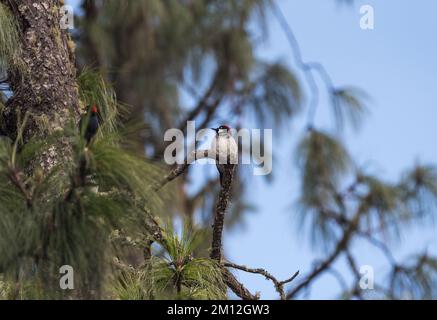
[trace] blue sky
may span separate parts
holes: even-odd
[[[437,136],[437,77],[437,46],[434,40],[437,35],[437,21],[434,16],[437,11],[437,2],[432,0],[416,2],[405,0],[378,0],[356,1],[354,7],[340,6],[335,1],[317,0],[277,0],[293,29],[301,47],[304,60],[321,62],[329,72],[336,85],[353,85],[363,89],[371,95],[370,111],[359,133],[346,131],[345,141],[356,162],[378,176],[388,179],[396,179],[402,171],[417,163],[437,163],[437,150],[435,140]],[[253,267],[264,267],[280,279],[288,278],[295,270],[300,270],[302,276],[311,269],[312,261],[323,258],[324,252],[314,252],[309,245],[308,236],[297,230],[293,204],[298,194],[298,172],[293,164],[294,154],[289,142],[295,143],[300,137],[304,117],[296,119],[290,130],[279,138],[274,138],[273,151],[278,160],[273,167],[274,183],[267,185],[261,180],[253,184],[251,198],[259,210],[254,214],[248,213],[246,229],[235,229],[225,236],[225,250],[230,260]],[[408,230],[401,244],[393,243],[392,247],[398,259],[409,253],[437,247],[436,230],[432,227]],[[282,31],[274,18],[269,15],[269,40],[258,49],[259,56],[271,60],[281,59],[293,67],[290,48]],[[374,266],[376,279],[384,277],[385,259],[378,252],[365,245],[356,245],[353,251],[360,263]],[[262,298],[278,298],[273,286],[261,276],[238,272],[238,277],[253,291],[261,291]],[[310,298],[323,299],[334,298],[340,287],[332,276],[326,275],[319,279],[311,291]],[[365,4],[373,5],[375,12],[375,30],[362,31],[359,26],[359,7]],[[316,122],[321,125],[332,123],[326,100],[322,100]],[[348,278],[346,269],[341,260],[335,267]]]

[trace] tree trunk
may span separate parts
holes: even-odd
[[[38,1],[28,0],[0,0],[4,4],[10,9],[19,26],[21,52],[18,67],[16,65],[9,74],[9,82],[14,95],[8,100],[3,116],[4,118],[3,129],[11,138],[15,138],[17,131],[17,119],[22,118],[27,111],[30,115],[25,127],[23,135],[24,141],[28,141],[32,137],[44,138],[50,133],[63,130],[72,118],[76,123],[80,115],[78,90],[76,82],[76,70],[74,64],[74,45],[67,31],[60,28],[62,0],[42,0]],[[46,172],[62,159],[68,158],[71,151],[65,138],[60,140],[46,149],[36,165],[40,166]]]
[[[231,196],[233,178],[235,169],[235,165],[231,164],[226,164],[223,173],[223,184],[222,184],[217,203],[216,208],[214,219],[213,230],[212,247],[210,255],[210,258],[216,260],[220,263],[222,256],[222,236],[224,224],[224,220],[225,214],[229,204]]]

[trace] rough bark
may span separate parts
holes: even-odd
[[[234,263],[226,262],[223,265],[226,267],[233,268],[244,271],[250,273],[263,275],[265,278],[272,281],[274,285],[276,290],[279,294],[281,300],[286,300],[286,295],[284,289],[284,285],[292,281],[298,276],[299,272],[299,271],[295,272],[291,277],[283,281],[281,281],[277,280],[274,276],[264,269],[260,268],[249,268],[243,265],[238,265]]]
[[[78,91],[76,83],[76,70],[74,64],[74,44],[71,40],[67,30],[62,30],[60,26],[61,16],[60,9],[64,2],[59,0],[43,0],[39,1],[25,0],[0,0],[4,4],[9,7],[19,25],[21,53],[18,63],[19,67],[13,68],[9,74],[10,85],[14,95],[8,100],[3,116],[4,120],[3,129],[12,139],[16,136],[18,113],[22,117],[27,111],[30,116],[22,136],[26,142],[33,137],[44,138],[50,133],[63,130],[73,116],[77,122],[80,113]],[[47,148],[38,163],[46,172],[62,159],[68,158],[70,150],[68,143],[65,139],[60,139],[56,143]]]
[[[211,259],[217,260],[219,263],[221,260],[222,254],[221,250],[222,246],[222,237],[224,222],[224,218],[227,207],[230,200],[232,183],[233,179],[233,175],[235,170],[235,165],[231,164],[227,164],[224,171],[223,176],[223,184],[220,191],[217,204],[216,209],[213,227],[213,236],[211,253],[210,255]]]
[[[239,297],[244,300],[259,300],[259,293],[253,294],[246,288],[245,288],[243,284],[238,281],[235,277],[229,270],[224,267],[222,270],[223,278],[227,286]]]

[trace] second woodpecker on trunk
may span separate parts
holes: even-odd
[[[81,119],[79,125],[79,129],[81,133],[85,139],[88,145],[96,134],[98,130],[99,126],[98,110],[96,105],[94,105],[90,108],[88,108],[88,112]]]
[[[217,128],[211,128],[217,133],[213,141],[212,140],[211,150],[215,151],[217,156],[216,161],[216,165],[220,175],[220,182],[223,186],[223,177],[225,169],[230,166],[237,164],[238,160],[238,146],[235,140],[231,134],[231,128],[226,125],[222,125]]]
[[[80,135],[86,140],[86,145],[83,151],[82,156],[80,160],[79,173],[77,183],[81,186],[89,186],[94,193],[98,192],[98,188],[93,181],[92,174],[89,169],[89,162],[88,147],[98,130],[100,125],[99,121],[99,117],[98,110],[96,105],[92,105],[92,107],[88,106],[86,114],[81,117],[79,124],[79,129]]]

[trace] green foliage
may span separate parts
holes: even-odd
[[[425,220],[434,222],[436,219],[437,195],[437,169],[435,166],[427,165],[418,165],[405,173],[400,185],[402,199],[406,204],[411,213],[410,216],[413,219],[417,217],[427,219]]]
[[[221,270],[217,262],[208,258],[198,258],[194,257],[194,251],[201,245],[204,240],[205,235],[199,231],[189,231],[188,226],[184,228],[181,237],[177,235],[173,227],[169,226],[165,230],[163,234],[163,238],[160,244],[161,251],[150,259],[146,265],[139,269],[128,268],[122,271],[120,276],[115,283],[115,293],[118,298],[123,299],[165,298],[170,299],[226,299],[226,287],[223,281]]]
[[[329,191],[336,187],[339,181],[348,171],[351,167],[351,160],[346,150],[338,140],[328,134],[311,129],[300,143],[297,149],[296,154],[297,163],[302,173],[302,203],[311,207],[318,207],[324,204],[329,204]]]
[[[16,62],[20,48],[19,43],[18,29],[17,24],[14,18],[11,14],[9,10],[5,5],[0,3],[0,75],[4,69],[9,65],[14,65],[10,62]]]
[[[125,108],[120,104],[117,101],[115,93],[111,87],[110,88],[103,78],[98,72],[85,68],[78,77],[78,80],[80,99],[86,106],[92,106],[94,103],[98,108],[100,117],[105,120],[102,124],[102,126],[99,131],[102,132],[114,132],[117,126],[117,116],[126,111]]]
[[[124,270],[119,271],[115,281],[113,279],[113,284],[111,290],[113,294],[115,299],[126,300],[149,300],[153,298],[152,289],[149,285],[150,281],[149,281],[147,273],[143,270],[136,270],[133,268],[129,268]]]
[[[90,168],[94,168],[96,183],[104,189],[108,189],[111,186],[116,186],[118,189],[128,191],[137,196],[144,198],[148,198],[152,195],[150,186],[161,178],[164,174],[162,169],[143,158],[135,156],[124,150],[120,150],[119,145],[114,143],[117,138],[113,139],[114,135],[108,135],[107,137],[96,141],[89,150],[92,151],[88,154],[82,155],[88,159]]]
[[[314,246],[321,245],[325,248],[335,238],[336,232],[335,224],[331,223],[332,213],[339,209],[336,200],[336,191],[342,178],[344,178],[351,167],[351,161],[347,152],[340,142],[333,137],[325,133],[313,130],[310,130],[299,144],[296,153],[296,159],[302,175],[301,196],[299,200],[299,213],[300,226],[306,225],[310,227],[312,238],[312,243]]]
[[[151,279],[153,282],[153,286],[158,294],[170,288],[173,293],[174,297],[188,299],[226,299],[226,291],[220,268],[217,263],[213,260],[205,258],[197,258],[193,257],[193,251],[202,244],[204,237],[201,231],[189,231],[188,226],[184,228],[181,237],[177,235],[170,225],[165,231],[164,238],[161,244],[164,250],[163,255],[152,262]]]
[[[360,180],[361,186],[358,191],[361,200],[359,204],[359,210],[364,213],[365,219],[363,222],[362,227],[370,231],[381,231],[385,233],[392,233],[399,236],[402,225],[410,225],[415,222],[431,222],[435,221],[435,212],[437,201],[437,176],[435,167],[431,166],[421,166],[419,165],[406,172],[399,183],[389,183],[372,176],[360,176]]]
[[[26,280],[20,279],[21,282],[19,286],[16,286],[13,278],[4,277],[0,276],[0,300],[10,300],[37,299],[41,299],[45,298],[43,288],[40,283],[36,283],[36,281],[30,282]]]
[[[265,64],[261,63],[256,73],[254,83],[250,85],[252,90],[249,91],[249,105],[251,105],[257,121],[263,126],[268,126],[280,128],[288,122],[290,117],[295,115],[301,110],[302,92],[299,83],[295,75],[286,67],[280,63],[270,64]]]
[[[400,229],[399,221],[408,214],[401,198],[401,191],[398,185],[386,182],[369,175],[364,175],[359,177],[361,183],[361,187],[359,191],[361,201],[358,203],[358,211],[362,213],[364,218],[362,222],[362,228],[371,232],[377,232],[379,231],[385,234],[390,233],[398,237]]]
[[[430,257],[425,254],[412,257],[409,261],[407,265],[395,267],[390,277],[390,288],[389,293],[392,299],[434,299],[437,294],[437,259]]]
[[[52,187],[61,185],[57,180],[65,180],[58,169],[42,177],[37,173],[25,183],[26,192],[20,189],[18,183],[10,183],[14,176],[24,177],[19,167],[11,167],[11,156],[12,148],[6,139],[0,146],[2,163],[0,180],[1,192],[1,201],[0,210],[2,217],[0,228],[0,251],[2,258],[0,262],[0,270],[9,273],[30,264],[36,266],[35,274],[28,277],[41,277],[46,289],[56,284],[52,277],[57,277],[59,266],[66,264],[73,266],[79,287],[88,289],[80,294],[86,297],[99,294],[109,259],[111,250],[109,243],[109,236],[112,230],[118,228],[135,226],[135,220],[140,218],[141,209],[137,202],[153,205],[153,197],[145,192],[157,179],[157,168],[142,159],[136,159],[114,145],[106,145],[107,154],[96,142],[96,151],[91,147],[76,155],[78,166],[63,167],[63,173],[70,177],[70,183],[64,183],[62,191]],[[86,165],[86,176],[96,177],[94,182],[77,183],[85,178],[82,171],[84,152],[90,157],[90,166]],[[108,192],[95,191],[94,183],[100,188],[104,188]]]
[[[122,229],[133,233],[137,232],[144,219],[144,206],[158,210],[161,205],[160,197],[150,190],[162,176],[161,168],[142,157],[137,157],[122,148],[122,137],[117,133],[114,120],[110,130],[104,130],[86,148],[84,139],[74,123],[67,127],[65,133],[72,146],[72,157],[70,161],[56,166],[48,172],[31,166],[33,161],[59,137],[50,135],[43,141],[31,140],[23,144],[21,133],[29,115],[25,116],[19,127],[17,140],[13,142],[7,139],[0,139],[0,225],[0,270],[15,289],[10,294],[17,298],[57,298],[68,297],[69,293],[59,289],[59,267],[66,264],[73,267],[75,274],[75,286],[74,297],[91,298],[100,297],[104,289],[105,280],[110,271],[109,264],[116,251],[110,240],[110,235],[114,229]],[[100,99],[102,107],[102,123],[109,123],[116,118],[115,99],[104,97],[108,93],[102,81],[93,82],[89,77],[81,90],[83,99]],[[32,175],[24,174],[31,167]]]
[[[340,89],[334,90],[331,94],[331,98],[336,122],[338,128],[342,128],[347,121],[355,128],[359,126],[363,116],[367,110],[366,106],[366,102],[369,98],[367,94],[360,89],[352,87],[348,87]]]

